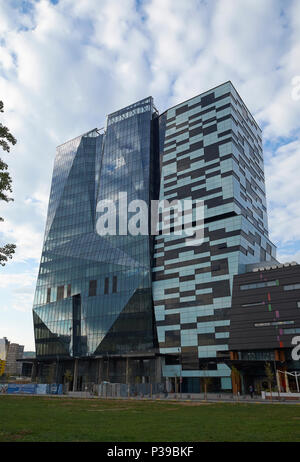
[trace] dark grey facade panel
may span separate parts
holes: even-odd
[[[242,350],[260,350],[268,348],[274,349],[287,348],[292,348],[291,340],[295,335],[295,333],[286,333],[291,329],[300,329],[300,310],[298,301],[300,306],[300,289],[288,291],[283,289],[287,285],[300,284],[300,265],[291,266],[261,271],[256,271],[239,275],[234,278],[232,307],[230,310],[230,338],[229,345],[231,350],[241,351]],[[241,290],[240,286],[259,284],[262,282],[271,282],[275,281],[276,285]]]

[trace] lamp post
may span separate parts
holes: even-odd
[[[298,377],[300,374],[297,374],[295,371],[295,376],[297,388],[297,392],[299,393],[299,388]]]
[[[58,375],[59,361],[59,355],[57,355],[56,360],[57,358],[56,365],[56,385],[58,382]]]
[[[182,379],[183,381],[182,376],[182,354],[181,349],[179,346],[178,349],[180,360],[180,365],[179,363],[180,370],[179,385],[180,399],[182,399]]]

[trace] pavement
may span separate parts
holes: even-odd
[[[300,405],[300,398],[296,400],[289,400],[282,398],[279,399],[277,395],[272,401],[269,399],[262,399],[261,396],[255,396],[252,398],[247,395],[238,397],[226,397],[226,399],[218,398],[210,398],[208,395],[207,399],[200,398],[170,397],[157,396],[159,397],[152,396],[152,398],[139,396],[131,397],[101,397],[91,394],[88,392],[82,391],[84,392],[70,392],[67,394],[58,395],[52,394],[12,394],[0,393],[0,398],[3,396],[28,396],[35,397],[68,398],[112,400],[126,400],[149,401],[164,401],[198,403],[230,403],[265,404],[295,404]]]

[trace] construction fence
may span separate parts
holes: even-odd
[[[116,383],[102,382],[101,384],[97,384],[93,385],[92,390],[93,394],[105,398],[111,397],[112,398],[120,397],[124,398],[129,397],[141,397],[150,398],[155,395],[165,393],[165,383],[150,383],[128,384]]]
[[[63,394],[63,384],[37,384],[33,383],[21,384],[7,383],[9,384],[0,384],[0,393],[5,394],[28,394],[30,395],[35,394],[42,395],[48,394],[59,395]]]

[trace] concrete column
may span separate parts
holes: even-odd
[[[244,374],[240,373],[241,375],[241,393],[244,394],[246,393],[244,381]]]
[[[107,358],[107,372],[106,370],[107,381],[110,382],[109,375],[109,368],[110,364],[109,363],[109,355]]]
[[[277,387],[279,391],[280,394],[281,391],[281,383],[279,373],[277,369],[276,370],[276,379]]]
[[[31,380],[34,381],[36,380],[37,372],[37,365],[35,361],[33,363],[31,376]]]
[[[129,382],[129,359],[127,356],[126,361],[126,384],[130,383]]]
[[[286,392],[289,393],[290,391],[289,386],[288,375],[286,371],[285,372],[285,376],[286,388]]]
[[[178,394],[178,378],[179,377],[175,376],[175,393]]]
[[[73,383],[73,391],[77,391],[77,387],[78,371],[78,360],[79,359],[75,358],[74,362],[74,366]]]
[[[100,384],[102,380],[102,360],[103,359],[99,358],[98,363],[98,374],[97,383]]]

